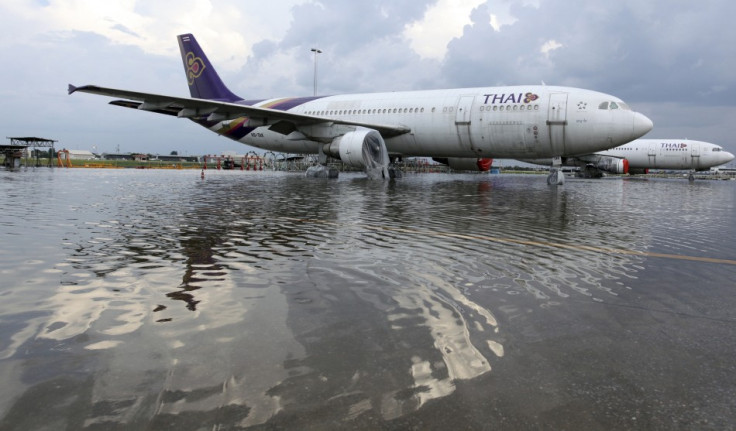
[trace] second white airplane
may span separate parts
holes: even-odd
[[[588,154],[622,145],[646,134],[654,126],[647,117],[632,110],[619,98],[599,92],[575,88],[538,85],[395,92],[249,100],[237,96],[226,87],[192,34],[183,34],[178,39],[191,98],[169,96],[88,85],[79,87],[69,85],[69,93],[84,92],[126,99],[114,100],[111,104],[190,119],[214,132],[248,145],[276,152],[303,154],[319,154],[322,163],[330,156],[352,166],[364,168],[369,176],[386,178],[395,175],[389,164],[391,159],[409,156],[444,158],[552,158],[554,162],[547,182],[561,185],[565,178],[558,169],[562,158]]]
[[[638,139],[624,145],[607,150],[580,156],[563,158],[563,164],[567,166],[578,166],[582,168],[582,173],[589,177],[601,177],[603,172],[618,174],[644,174],[650,169],[691,170],[690,180],[695,179],[691,171],[701,171],[733,161],[735,156],[718,145],[702,141],[682,139]],[[526,162],[543,165],[551,165],[551,159],[522,159]]]

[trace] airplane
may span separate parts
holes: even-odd
[[[191,33],[177,36],[191,98],[170,96],[89,85],[79,87],[69,84],[68,93],[82,92],[124,99],[110,101],[113,105],[187,118],[217,133],[247,145],[275,152],[306,154],[318,154],[319,166],[307,170],[307,176],[337,176],[336,170],[326,168],[327,156],[337,159],[348,165],[364,169],[370,178],[392,178],[401,174],[390,161],[404,157],[417,156],[447,158],[553,158],[548,184],[561,184],[565,181],[560,168],[562,158],[592,153],[624,144],[646,134],[654,127],[652,121],[642,114],[634,111],[619,98],[600,92],[568,87],[537,85],[468,88],[245,100],[231,92],[223,82]]]
[[[587,155],[563,158],[563,165],[582,167],[582,176],[597,178],[602,176],[604,172],[616,174],[647,174],[649,169],[690,170],[689,180],[694,180],[694,171],[703,171],[729,162],[735,158],[734,154],[724,150],[721,146],[702,141],[682,139],[638,139],[624,145]],[[525,162],[542,165],[551,165],[551,159],[519,159]]]

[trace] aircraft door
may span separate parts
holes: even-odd
[[[459,98],[456,111],[456,117],[455,122],[457,129],[458,136],[460,147],[465,150],[471,150],[477,153],[477,149],[473,146],[471,129],[472,121],[472,109],[475,98],[475,95],[464,95]]]
[[[650,143],[648,148],[647,151],[648,163],[650,167],[656,167],[656,158],[657,160],[656,154],[657,144],[653,142],[651,143]]]
[[[691,143],[687,145],[689,145],[691,150],[691,168],[696,169],[700,168],[700,148],[698,144],[695,144]]]
[[[550,96],[548,111],[548,118],[547,123],[549,132],[550,144],[552,155],[561,155],[565,153],[565,131],[567,123],[567,107],[568,93],[552,93]]]

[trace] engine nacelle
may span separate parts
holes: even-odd
[[[623,159],[614,157],[602,157],[593,165],[597,168],[603,171],[616,174],[625,174],[629,172],[629,163],[627,159]]]
[[[461,171],[474,171],[485,172],[490,171],[493,159],[487,158],[433,158],[434,161],[448,166],[454,170]]]
[[[336,138],[331,143],[323,145],[322,149],[325,154],[338,159],[350,166],[364,168],[369,177],[374,178],[389,178],[388,171],[389,158],[385,143],[381,135],[376,130],[364,128],[358,128],[354,131],[350,132]]]

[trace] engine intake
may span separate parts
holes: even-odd
[[[324,153],[334,158],[339,159],[350,166],[364,168],[367,175],[371,178],[389,178],[388,168],[389,158],[385,143],[381,135],[376,130],[364,128],[358,128],[354,131],[350,132],[336,138],[330,143],[324,145],[322,149]]]
[[[627,159],[623,159],[614,157],[602,157],[593,165],[597,168],[603,171],[616,174],[625,174],[629,172],[629,163]]]

